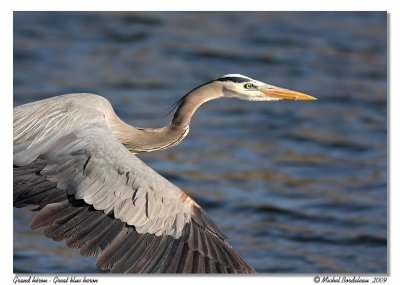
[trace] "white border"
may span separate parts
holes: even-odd
[[[13,11],[69,10],[74,11],[83,10],[92,11],[149,10],[167,11],[176,10],[224,10],[309,11],[389,11],[389,62],[388,66],[390,103],[389,110],[391,124],[390,133],[389,167],[391,174],[389,183],[390,195],[390,241],[389,266],[390,274],[386,284],[399,284],[399,255],[400,251],[398,226],[399,208],[397,204],[400,200],[399,193],[398,167],[400,155],[397,149],[400,145],[399,138],[399,128],[397,124],[400,120],[398,111],[400,94],[399,85],[400,47],[399,43],[400,9],[395,9],[399,1],[357,0],[346,0],[324,1],[309,0],[291,1],[282,0],[276,1],[255,0],[195,1],[180,1],[176,0],[160,1],[97,1],[93,0],[75,1],[13,0],[15,1],[2,1],[0,12],[1,50],[0,55],[1,93],[0,98],[1,164],[2,190],[1,209],[1,226],[3,230],[1,236],[1,253],[0,280],[2,284],[11,284],[14,277],[13,271],[12,206],[12,175],[10,166],[12,158],[12,146],[11,142],[12,132],[11,121],[12,123],[13,65]],[[200,284],[225,281],[240,284],[244,282],[255,282],[255,284],[314,284],[312,276],[301,276],[283,277],[261,276],[244,279],[245,277],[235,278],[209,277],[193,278],[185,276],[177,277],[170,276],[166,277],[131,277],[106,275],[99,277],[99,283],[104,284],[115,282],[123,284],[132,284],[132,282],[173,282],[177,284],[191,283]]]

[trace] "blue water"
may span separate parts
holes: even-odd
[[[317,102],[248,102],[224,99],[206,103],[194,116],[188,137],[176,147],[164,151],[140,155],[143,160],[193,197],[208,213],[228,236],[231,243],[259,273],[387,273],[387,15],[383,12],[184,12],[42,13],[15,12],[14,19],[14,105],[72,92],[92,92],[108,97],[118,115],[128,123],[141,127],[159,127],[167,124],[172,116],[163,117],[168,107],[195,86],[227,73],[240,73],[271,84],[301,91],[319,98]],[[29,226],[32,215],[29,211],[17,209],[14,213],[14,272],[99,272],[93,258],[80,257],[78,251],[44,237],[40,230],[32,231]]]

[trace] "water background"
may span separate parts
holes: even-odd
[[[226,73],[240,73],[271,84],[305,92],[319,98],[313,102],[248,102],[229,99],[210,101],[199,109],[194,116],[188,137],[176,147],[163,151],[139,155],[143,160],[194,198],[207,212],[227,235],[231,243],[259,273],[384,273],[388,271],[387,256],[387,16],[384,12],[149,12],[138,13],[118,12],[109,13],[67,12],[14,12],[14,105],[72,92],[92,92],[106,97],[123,120],[139,127],[160,127],[169,123],[171,116],[163,117],[169,106],[194,87]],[[32,215],[28,210],[14,210],[14,272],[99,272],[93,258],[80,257],[78,251],[43,237],[41,230],[33,231],[29,226]]]

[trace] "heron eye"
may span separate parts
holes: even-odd
[[[254,86],[250,83],[246,83],[245,85],[244,83],[244,88],[247,89],[253,88],[251,87]]]

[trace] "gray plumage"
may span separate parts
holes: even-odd
[[[199,206],[179,188],[157,173],[136,157],[134,153],[160,150],[178,144],[188,133],[190,120],[196,109],[204,102],[221,97],[253,96],[249,101],[258,96],[265,96],[266,100],[275,100],[277,97],[268,97],[266,91],[273,87],[248,78],[235,75],[232,82],[227,75],[221,80],[214,80],[195,89],[182,98],[172,121],[168,126],[157,129],[146,129],[136,128],[125,123],[115,114],[111,105],[105,98],[92,94],[72,94],[59,96],[15,107],[13,115],[14,171],[14,207],[30,206],[36,213],[32,221],[32,228],[45,227],[44,235],[57,240],[66,240],[68,246],[78,248],[83,255],[97,256],[97,266],[115,272],[226,272],[247,273],[255,272],[227,242],[225,236]],[[258,93],[244,93],[241,89],[244,81],[259,86]],[[297,97],[302,93],[295,92]]]

